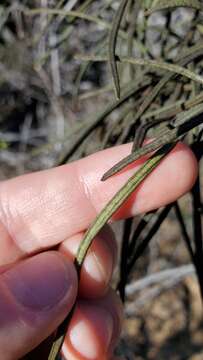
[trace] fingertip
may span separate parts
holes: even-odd
[[[118,341],[121,332],[124,316],[123,309],[123,305],[120,298],[116,293],[115,291],[110,288],[109,289],[106,295],[97,300],[98,305],[110,312],[113,318],[114,322],[113,321],[114,326],[112,339],[110,345],[109,344],[109,349],[110,353],[112,353]]]
[[[198,175],[198,162],[193,151],[192,151],[190,147],[185,144],[181,142],[177,144],[176,149],[173,150],[174,152],[177,151],[177,155],[179,155],[179,165],[180,173],[185,172],[185,178],[183,178],[183,191],[185,192],[191,189],[195,182]],[[187,172],[184,170],[187,169]]]
[[[0,276],[0,297],[1,301],[0,332],[0,349],[7,348],[8,358],[20,358],[26,353],[30,351],[38,345],[53,332],[64,319],[69,311],[71,310],[77,294],[77,276],[76,271],[72,263],[68,262],[65,257],[57,252],[51,251],[36,255],[23,261],[11,268]],[[8,331],[12,332],[12,341],[9,345]]]
[[[89,250],[85,258],[82,268],[80,276],[79,291],[79,295],[86,298],[96,298],[104,295],[108,288],[116,261],[117,253],[117,247],[114,235],[112,231],[109,226],[105,226],[102,230],[96,237]],[[61,244],[60,249],[65,255],[73,261],[76,255],[79,245],[84,237],[84,233],[79,233],[65,241]]]
[[[11,293],[16,303],[20,304],[23,307],[39,311],[47,310],[58,305],[60,301],[67,301],[67,296],[71,306],[77,291],[77,277],[75,269],[71,262],[68,262],[65,256],[55,251],[51,251],[36,255],[21,262],[12,268],[2,274],[2,280]]]
[[[95,304],[88,304],[84,301],[80,301],[77,305],[70,323],[65,342],[63,349],[63,353],[67,359],[71,359],[71,357],[75,359],[88,359],[95,360],[99,359],[103,360],[107,360],[108,349],[113,333],[113,319],[110,313],[105,309]]]
[[[166,205],[178,199],[191,189],[196,179],[198,172],[198,164],[194,154],[190,148],[185,144],[180,142],[176,146],[157,167],[140,185],[129,198],[115,214],[113,219],[118,219],[136,215],[141,213],[148,212]]]
[[[110,289],[105,296],[96,300],[83,300],[78,303],[73,314],[66,337],[63,349],[64,358],[70,360],[80,360],[85,359],[98,360],[109,360],[111,357],[120,335],[123,315],[122,314],[122,306],[118,297],[115,292]]]

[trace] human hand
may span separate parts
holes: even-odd
[[[19,177],[11,180],[2,182],[0,186],[0,228],[1,240],[0,269],[0,351],[5,360],[19,359],[38,345],[53,332],[66,316],[77,298],[76,307],[68,331],[63,349],[64,357],[69,360],[89,359],[94,360],[110,360],[120,332],[122,315],[122,308],[116,295],[109,287],[116,258],[116,242],[110,229],[106,226],[94,241],[83,265],[79,287],[73,261],[74,256],[85,231],[98,213],[142,162],[140,159],[123,172],[104,182],[99,181],[105,171],[130,152],[131,145],[124,145],[97,153],[79,161],[60,167]],[[178,144],[175,148],[138,188],[114,216],[113,220],[130,216],[155,209],[175,200],[189,190],[194,183],[197,173],[197,163],[191,151],[184,144]],[[59,244],[57,251],[45,251]]]

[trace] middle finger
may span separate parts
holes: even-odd
[[[91,246],[89,250],[82,266],[80,277],[79,290],[79,296],[85,298],[97,298],[104,295],[108,288],[112,275],[116,260],[117,254],[117,247],[115,239],[113,232],[110,227],[111,226],[106,225],[100,232],[96,237]],[[60,246],[59,250],[64,253],[67,257],[73,261],[76,255],[78,247],[82,240],[85,233],[79,233],[64,241]]]

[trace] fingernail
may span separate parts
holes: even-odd
[[[113,269],[112,266],[112,261],[109,250],[108,248],[104,254],[104,250],[103,252],[103,256],[102,257],[100,252],[100,256],[97,256],[95,251],[90,252],[86,258],[84,263],[84,267],[89,276],[94,279],[97,283],[101,283],[108,284],[112,274]]]
[[[106,278],[104,270],[102,265],[97,257],[94,253],[95,252],[91,252],[87,257],[85,260],[84,266],[88,274],[90,274],[90,276],[98,282],[103,282],[105,279]]]
[[[83,305],[80,309],[76,317],[78,316],[78,320],[71,327],[69,335],[70,342],[73,348],[83,356],[88,359],[98,359],[102,357],[106,352],[110,343],[112,337],[113,329],[113,319],[109,312],[104,309],[94,306]]]
[[[3,275],[6,285],[18,303],[27,308],[38,311],[47,310],[57,305],[66,296],[68,292],[71,292],[73,281],[73,271],[68,262],[67,264],[62,256],[53,252],[48,253],[43,253],[38,255],[23,262],[7,272]]]

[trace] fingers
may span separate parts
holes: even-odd
[[[63,348],[63,355],[65,359],[72,360],[89,360],[87,359],[96,360],[109,360],[112,356],[113,351],[119,336],[121,328],[122,316],[122,308],[119,299],[111,289],[105,296],[99,300],[78,301],[76,308],[70,323]]]
[[[90,224],[98,213],[127,180],[138,168],[143,161],[137,161],[129,168],[120,174],[109,179],[105,182],[100,181],[101,177],[106,170],[130,152],[131,145],[125,145],[103,151],[76,162],[57,168],[20,177],[2,183],[0,187],[0,222],[1,244],[0,265],[14,261],[25,255],[41,249],[51,247],[76,234],[85,230]],[[143,212],[148,211],[173,201],[189,190],[195,180],[197,173],[197,164],[193,154],[185,145],[179,144],[175,149],[139,187],[114,218],[124,217]]]
[[[107,290],[109,285],[116,260],[117,254],[117,247],[114,235],[112,231],[109,226],[105,226],[103,229],[96,237],[88,252],[83,264],[80,276],[79,291],[79,295],[86,298],[96,298],[104,295]],[[59,249],[61,251],[71,260],[73,261],[77,252],[78,247],[83,238],[84,233],[79,233],[74,236],[68,239],[62,243]]]
[[[75,300],[77,292],[77,275],[73,265],[61,254],[52,251],[40,254],[21,262],[11,269],[0,275],[0,348],[5,360],[19,359],[20,358],[35,347],[51,334],[62,321],[71,309]]]

